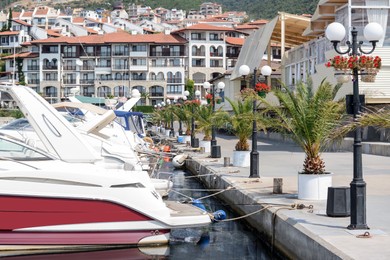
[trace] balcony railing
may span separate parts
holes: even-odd
[[[191,40],[195,40],[204,41],[206,40],[206,37],[191,37]]]
[[[52,77],[54,78],[46,78],[45,81],[58,81],[58,78],[56,77]]]
[[[192,64],[192,67],[205,67],[205,64]]]
[[[27,85],[28,84],[39,84],[40,82],[40,80],[38,79],[28,79]]]
[[[75,58],[76,56],[76,52],[64,52],[63,55],[64,58]]]
[[[39,66],[37,65],[29,65],[28,64],[27,69],[31,71],[32,70],[39,70]]]
[[[72,71],[76,70],[76,66],[64,66],[63,69],[66,70],[72,70]]]
[[[111,52],[97,52],[97,56],[103,56],[108,57],[106,56],[111,56]]]
[[[94,70],[94,67],[92,66],[83,66],[82,65],[81,70]]]
[[[167,83],[182,83],[182,79],[167,79]]]
[[[185,56],[184,52],[158,52],[152,51],[150,54],[150,56],[155,56],[159,57],[164,56],[164,57],[179,56]]]
[[[120,70],[124,70],[129,69],[129,66],[127,65],[114,65],[114,68],[112,69]]]
[[[193,79],[194,83],[198,83],[201,84],[199,83],[203,84],[206,80],[205,77],[204,79]]]
[[[129,56],[129,53],[131,52],[127,51],[114,51],[113,54],[113,56]]]
[[[57,70],[58,68],[58,66],[54,65],[44,65],[43,68],[43,70]]]
[[[199,52],[201,51],[197,52],[193,52],[192,55],[193,56],[205,56],[205,52]]]
[[[210,56],[213,57],[223,57],[223,53],[214,52],[210,52]]]
[[[64,79],[63,82],[65,84],[76,84],[76,79]]]
[[[164,93],[160,92],[149,92],[150,96],[153,97],[160,97],[164,96]]]
[[[94,84],[94,79],[80,79],[80,84]]]

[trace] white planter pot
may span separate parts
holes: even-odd
[[[199,143],[199,147],[204,147],[204,151],[207,153],[209,153],[211,150],[211,141],[205,141],[201,140]]]
[[[233,166],[244,167],[249,167],[250,165],[250,151],[233,151]]]
[[[326,174],[298,174],[298,199],[307,200],[327,200],[328,187],[332,187],[332,179],[333,173],[328,173]]]
[[[183,135],[181,139],[180,137],[181,143],[186,144],[187,142],[191,142],[191,136],[189,135],[184,135],[184,137]]]

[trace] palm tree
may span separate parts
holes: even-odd
[[[306,155],[303,167],[303,173],[308,174],[321,174],[325,173],[325,163],[321,157],[321,153],[332,138],[333,131],[341,125],[345,111],[345,106],[343,102],[334,100],[337,93],[341,86],[341,84],[333,86],[324,79],[316,91],[314,92],[311,79],[309,79],[307,84],[302,82],[297,85],[294,91],[283,85],[281,90],[276,90],[274,93],[280,104],[278,105],[271,104],[264,99],[264,103],[268,111],[275,115],[270,126],[275,129],[290,136],[303,150]]]
[[[194,116],[195,116],[196,121],[197,125],[197,130],[201,131],[205,134],[204,135],[203,141],[209,141],[212,139],[211,135],[213,126],[216,126],[215,122],[215,118],[218,117],[218,114],[221,113],[221,109],[216,110],[218,111],[213,112],[213,108],[212,105],[203,105],[199,107],[198,107]]]
[[[226,97],[226,99],[230,104],[232,108],[232,114],[225,111],[220,113],[216,115],[215,119],[215,123],[217,126],[221,126],[226,123],[230,126],[233,133],[239,140],[236,144],[235,149],[237,151],[249,151],[249,144],[248,139],[252,133],[252,128],[253,120],[256,119],[257,125],[259,129],[265,130],[266,126],[266,118],[264,118],[262,113],[253,113],[253,98],[245,98],[242,100],[238,100],[234,101]]]

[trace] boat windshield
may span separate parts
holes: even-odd
[[[43,160],[50,160],[52,159],[39,151],[31,148],[22,144],[23,143],[13,142],[12,140],[0,138],[0,157],[14,160],[19,161]]]

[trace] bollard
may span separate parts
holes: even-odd
[[[224,167],[226,167],[230,166],[230,157],[224,157]]]
[[[282,189],[283,191],[283,179],[281,178],[274,178],[273,181],[273,193],[276,194],[281,194],[283,193]]]

